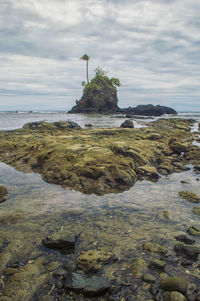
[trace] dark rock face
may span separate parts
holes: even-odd
[[[120,110],[117,105],[118,101],[117,94],[117,90],[115,89],[104,81],[98,83],[98,88],[96,88],[96,87],[84,90],[83,96],[81,98],[77,103],[76,106],[73,107],[69,113],[104,113],[102,114],[111,113],[115,113],[120,112]]]
[[[83,274],[73,273],[72,274],[68,274],[65,276],[66,280],[65,284],[65,288],[76,292],[81,293],[86,296],[90,296],[91,297],[100,295],[106,293],[109,289],[110,285],[107,279],[101,276],[87,276]]]
[[[160,116],[164,114],[177,114],[177,112],[173,109],[169,107],[157,105],[155,106],[151,104],[147,104],[149,105],[139,105],[136,107],[130,107],[126,109],[123,109],[122,111],[127,114],[132,115],[136,115],[153,116]]]
[[[47,238],[42,241],[42,244],[47,248],[63,251],[67,252],[68,253],[73,253],[75,248],[75,243],[74,238],[71,238],[69,237],[65,239],[61,239],[53,240],[52,239],[47,237]]]

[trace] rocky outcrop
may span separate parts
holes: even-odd
[[[193,136],[189,130],[191,124],[189,120],[175,119],[160,119],[144,128],[137,129],[123,128],[101,129],[81,129],[62,126],[43,122],[25,125],[22,129],[0,133],[0,160],[15,167],[19,170],[25,172],[39,172],[45,181],[78,190],[85,193],[90,193],[103,194],[113,192],[120,192],[129,188],[138,180],[147,179],[153,181],[157,181],[159,177],[159,171],[166,174],[183,170],[193,157],[193,152],[190,152]],[[183,149],[183,153],[177,153],[177,149],[170,147],[169,142],[174,135],[177,143],[181,145],[187,141],[187,148]],[[196,150],[194,155],[197,156]]]
[[[93,83],[89,84],[89,87],[85,87],[84,92],[83,90],[83,95],[81,98],[71,110],[69,113],[96,113],[105,114],[121,112],[120,111],[117,104],[118,103],[117,92],[116,88],[112,85],[109,79],[103,78],[97,78],[99,79],[95,79],[95,83]]]
[[[155,106],[151,104],[147,104],[149,105],[139,105],[136,107],[131,107],[124,109],[120,110],[124,113],[129,115],[128,116],[134,115],[151,116],[160,116],[166,114],[177,114],[177,112],[173,109],[169,107],[157,105]]]

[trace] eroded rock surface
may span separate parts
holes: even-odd
[[[195,147],[190,145],[193,136],[190,132],[191,121],[180,119],[161,119],[149,124],[147,128],[133,129],[116,128],[106,129],[80,129],[76,126],[67,125],[63,122],[53,123],[53,124],[42,122],[25,125],[22,129],[0,133],[0,160],[15,167],[15,168],[24,172],[39,172],[46,182],[58,184],[75,189],[85,193],[90,193],[103,194],[113,192],[120,192],[129,188],[139,179],[157,180],[159,176],[158,172],[166,174],[183,170],[186,164],[194,159],[197,165],[199,161],[199,153]],[[174,137],[176,137],[176,143],[188,146],[178,153],[176,148],[173,148],[169,142]]]

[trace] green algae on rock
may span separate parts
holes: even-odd
[[[186,157],[193,136],[190,130],[191,121],[182,119],[161,119],[149,124],[147,128],[133,129],[116,128],[104,129],[80,129],[77,127],[64,126],[60,121],[58,125],[42,122],[26,125],[21,129],[10,131],[0,133],[0,160],[11,165],[17,169],[24,172],[39,172],[45,181],[57,184],[87,193],[103,194],[113,192],[115,193],[127,190],[139,179],[157,180],[159,176],[157,171],[165,166],[166,170],[172,171],[177,169],[176,165],[181,163],[183,166],[189,162]],[[188,147],[183,156],[172,150],[169,146],[169,142],[172,137],[176,137],[176,141],[180,143],[188,142]],[[151,134],[158,134],[160,139],[151,140]]]
[[[8,193],[7,189],[4,185],[0,185],[0,203],[5,201],[7,197]]]
[[[185,191],[181,191],[180,193],[179,191],[179,196],[184,199],[190,202],[195,203],[199,203],[200,201],[200,197],[194,193],[193,192]]]

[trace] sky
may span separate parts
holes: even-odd
[[[200,0],[52,0],[0,0],[0,110],[49,110],[53,109],[62,110],[68,109],[75,105],[76,99],[80,99],[82,92],[81,82],[86,80],[86,63],[79,58],[84,54],[89,54],[89,76],[93,78],[95,69],[98,65],[105,70],[109,77],[116,77],[120,79],[122,85],[118,90],[119,107],[123,108],[140,104],[157,104],[170,106],[179,111],[200,111]]]

